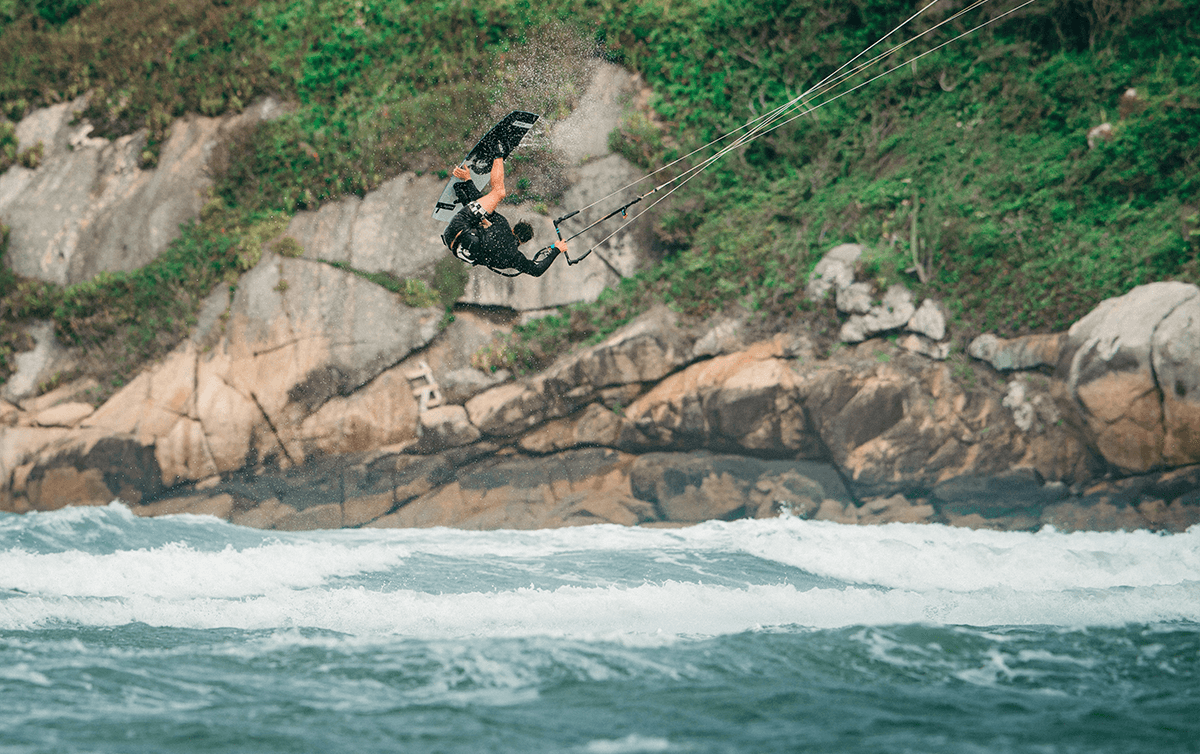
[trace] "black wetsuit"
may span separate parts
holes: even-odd
[[[507,269],[537,277],[545,272],[560,252],[556,247],[542,251],[532,261],[525,257],[518,248],[518,242],[506,218],[494,211],[486,216],[491,225],[485,229],[469,209],[465,207],[452,218],[442,236],[442,240],[459,259],[474,265],[484,265],[496,271]],[[478,200],[482,195],[470,180],[455,183],[454,189],[459,201],[465,205]]]

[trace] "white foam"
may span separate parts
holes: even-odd
[[[20,629],[57,623],[110,626],[139,622],[155,626],[258,629],[321,628],[349,634],[423,637],[516,636],[597,637],[637,642],[734,633],[770,626],[832,627],[907,623],[1082,626],[1200,620],[1200,527],[1183,534],[1117,533],[1005,533],[923,525],[856,527],[788,519],[706,524],[674,531],[603,526],[533,532],[433,530],[307,532],[236,549],[198,550],[184,543],[96,554],[75,550],[41,554],[14,549],[0,551],[0,587],[21,592],[0,592],[0,629]],[[538,559],[576,551],[619,571],[625,559],[646,571],[646,584],[627,583],[576,572],[555,581],[555,562]],[[453,595],[378,585],[436,583],[448,561],[463,580]],[[704,557],[707,572],[717,575],[733,555],[738,565],[718,584],[698,583],[708,575],[680,576],[679,563]],[[796,568],[832,580],[807,590],[783,581],[766,584],[773,569],[793,575]],[[509,589],[513,575],[534,571],[549,579],[541,588]],[[199,528],[208,541],[221,532],[238,533],[237,528],[215,522]],[[749,558],[758,558],[756,583],[747,583],[742,570]],[[658,560],[676,579],[653,575]],[[129,527],[155,524],[131,519]]]
[[[681,529],[644,529],[606,525],[551,530],[470,532],[448,529],[353,532],[358,536],[383,537],[416,552],[452,557],[536,558],[567,552],[653,552],[666,557],[678,552],[739,552],[849,583],[921,590],[973,591],[985,587],[1005,587],[1023,591],[1177,584],[1196,578],[1200,571],[1200,526],[1180,534],[1160,534],[1147,531],[1062,533],[1049,528],[1035,533],[979,530],[924,524],[892,524],[880,526],[851,526],[789,518],[708,523]]]
[[[318,542],[269,543],[259,547],[239,550],[229,547],[217,552],[198,551],[183,543],[174,543],[151,549],[129,550],[100,555],[74,551],[46,554],[29,553],[19,549],[0,551],[0,588],[15,589],[30,593],[80,597],[129,596],[156,596],[176,598],[207,597],[227,598],[259,595],[275,589],[315,587],[334,577],[396,568],[408,554],[403,548],[382,542],[349,547],[340,543]]]
[[[670,751],[671,745],[666,738],[641,736],[635,733],[620,739],[601,739],[590,741],[584,750],[589,754],[638,754]]]
[[[937,525],[903,524],[855,527],[791,519],[781,520],[777,528],[747,531],[740,545],[748,552],[820,575],[855,583],[918,590],[936,589],[968,592],[992,587],[1026,591],[1180,584],[1200,576],[1200,526],[1181,534],[1158,534],[1146,531],[1061,533],[1048,528],[1036,533],[974,530]]]
[[[633,635],[666,637],[717,636],[772,626],[832,627],[905,623],[1094,626],[1179,620],[1200,621],[1200,583],[1182,585],[1113,590],[1072,590],[1041,594],[990,588],[973,593],[867,589],[815,589],[801,591],[790,585],[737,588],[680,583],[630,587],[531,589],[462,594],[432,594],[410,591],[380,592],[359,588],[280,590],[251,598],[171,598],[140,595],[119,598],[11,597],[0,602],[0,629],[20,629],[60,622],[110,627],[132,623],[200,629],[236,628],[253,630],[310,627],[355,634],[396,635],[416,638],[549,636],[600,639]]]

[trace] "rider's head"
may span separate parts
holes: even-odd
[[[524,243],[530,240],[533,236],[533,230],[531,224],[526,221],[520,221],[514,226],[512,230],[518,241],[518,245]]]

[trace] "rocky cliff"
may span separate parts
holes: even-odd
[[[678,524],[708,519],[788,514],[842,522],[922,521],[1006,528],[1185,528],[1200,519],[1200,457],[1181,455],[1118,479],[1129,447],[1175,448],[1173,437],[1188,437],[1191,393],[1156,387],[1142,401],[1160,400],[1157,424],[1128,418],[1088,390],[1103,380],[1161,380],[1152,353],[1139,372],[1123,316],[1114,331],[1088,317],[1064,336],[1055,372],[1001,373],[983,364],[950,363],[905,349],[902,339],[873,338],[820,359],[804,332],[782,332],[750,344],[743,341],[744,318],[689,325],[665,308],[651,311],[598,345],[565,357],[541,374],[502,382],[460,365],[498,326],[467,313],[438,335],[439,312],[406,309],[383,290],[312,261],[267,258],[251,273],[230,302],[223,333],[201,334],[94,411],[61,403],[36,412],[11,409],[3,437],[4,509],[21,511],[123,500],[140,513],[205,512],[257,527],[385,526],[537,527],[585,523]],[[1097,312],[1141,304],[1139,317],[1160,319],[1156,334],[1180,316],[1180,302],[1200,299],[1171,284],[1156,284],[1100,307]],[[1078,367],[1099,341],[1113,370],[1108,377]],[[1114,421],[1096,423],[1097,406],[1106,407]]]
[[[330,261],[367,271],[417,275],[444,254],[426,210],[442,181],[408,173],[369,194],[296,215],[287,229],[303,250],[303,259],[266,254],[234,287],[220,286],[208,299],[190,338],[98,407],[79,400],[79,383],[36,396],[32,388],[0,405],[0,511],[35,511],[121,500],[141,514],[208,513],[245,525],[288,529],[349,526],[541,527],[590,523],[678,525],[714,518],[790,515],[849,523],[932,522],[1005,528],[1143,528],[1180,530],[1200,520],[1200,289],[1180,283],[1155,283],[1103,303],[1065,333],[1006,340],[984,335],[964,353],[953,353],[944,313],[937,301],[918,301],[901,285],[882,290],[855,278],[861,247],[834,247],[813,273],[807,292],[817,305],[839,310],[841,347],[819,346],[801,326],[768,333],[748,312],[732,311],[707,322],[686,321],[665,307],[650,311],[600,343],[564,356],[543,372],[520,379],[475,370],[472,357],[510,327],[516,313],[589,298],[644,261],[649,243],[636,229],[617,235],[584,264],[516,283],[476,269],[461,304],[450,322],[441,309],[408,308],[397,296]],[[0,208],[14,229],[13,268],[60,283],[142,262],[196,206],[197,177],[229,122],[194,119],[177,124],[153,172],[132,165],[133,143],[90,143],[73,130],[67,107],[22,121],[22,139],[41,132],[52,144],[42,168],[13,167],[0,178]],[[597,131],[567,119],[551,133],[564,157],[565,207],[589,203],[632,177],[632,168],[586,136]],[[581,113],[611,118],[631,81],[601,65]],[[43,216],[56,180],[82,175]],[[107,254],[121,238],[142,239],[126,256]],[[550,214],[520,208],[548,237]],[[270,102],[239,117],[269,118]],[[37,386],[24,369],[13,381]]]

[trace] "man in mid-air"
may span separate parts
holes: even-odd
[[[521,221],[511,228],[506,218],[495,210],[506,194],[504,182],[504,160],[496,157],[492,163],[490,174],[490,191],[482,195],[470,179],[470,172],[461,165],[454,168],[451,174],[460,181],[453,186],[457,199],[465,206],[450,221],[441,239],[458,258],[473,265],[484,265],[496,271],[507,269],[537,277],[542,275],[559,254],[568,251],[565,243],[557,242],[537,254],[533,260],[527,259],[518,247],[532,238],[533,230],[529,222]]]

